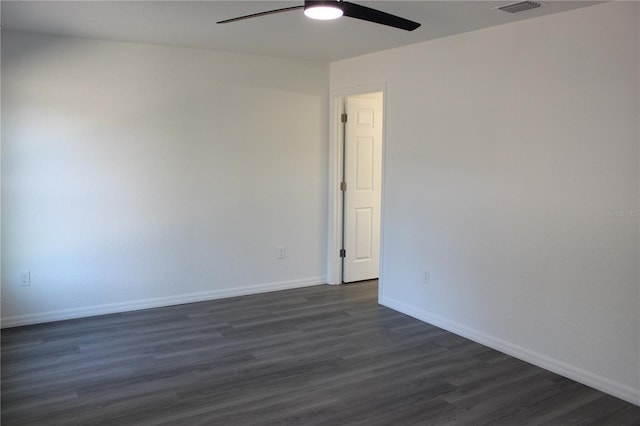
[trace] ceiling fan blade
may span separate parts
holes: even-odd
[[[416,22],[364,6],[345,1],[341,3],[344,15],[349,17],[376,23],[393,27],[409,31],[413,31],[422,24]]]
[[[299,5],[301,6],[296,6],[284,8],[263,12],[248,15],[234,18],[221,21],[217,22],[217,24],[224,24],[252,18],[279,13],[286,12],[299,9],[303,9],[305,5]]]

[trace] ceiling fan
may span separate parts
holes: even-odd
[[[327,20],[334,19],[344,16],[389,26],[409,31],[413,31],[422,24],[407,19],[361,5],[341,0],[305,0],[303,5],[289,7],[267,11],[229,19],[217,22],[219,24],[223,24],[273,14],[303,9],[305,15],[313,19]]]

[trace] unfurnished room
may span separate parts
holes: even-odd
[[[640,3],[635,1],[399,1],[393,0],[189,1],[0,1],[1,200],[0,409],[2,425],[560,425],[640,425]]]

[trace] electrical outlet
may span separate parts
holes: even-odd
[[[31,284],[30,275],[30,271],[23,271],[20,273],[20,277],[19,280],[20,286],[30,286]]]
[[[430,284],[431,279],[431,275],[429,270],[424,270],[423,273],[423,283],[428,284]]]
[[[287,247],[285,246],[279,246],[277,249],[277,259],[279,259],[281,260],[286,258],[287,254]]]

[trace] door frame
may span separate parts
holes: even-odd
[[[328,181],[329,195],[328,205],[329,209],[328,216],[327,273],[327,283],[333,285],[342,284],[342,261],[339,254],[342,243],[342,192],[339,187],[342,177],[342,125],[340,117],[343,111],[343,99],[350,96],[357,96],[375,92],[382,93],[383,99],[382,160],[381,181],[380,244],[379,284],[381,289],[383,274],[384,220],[386,131],[387,127],[386,122],[387,84],[383,82],[360,86],[332,90],[330,95],[329,134],[329,177]],[[379,289],[379,294],[383,293]]]

